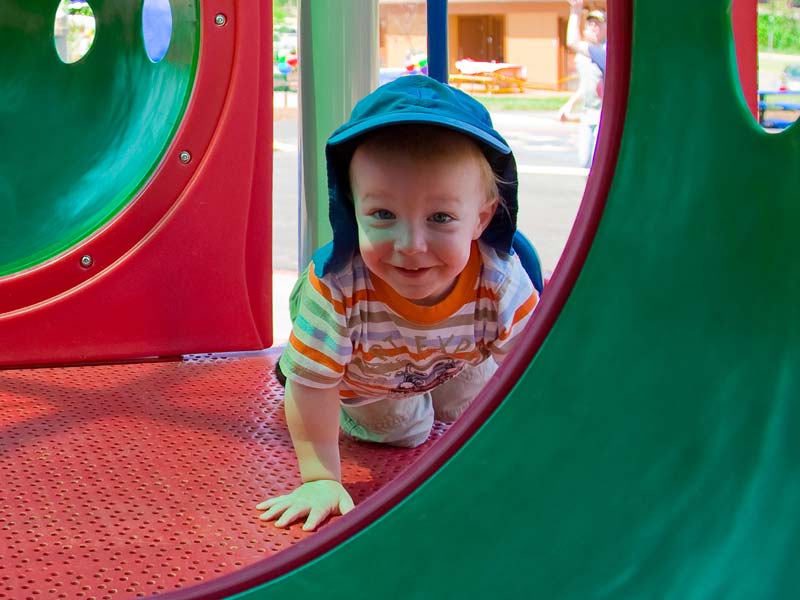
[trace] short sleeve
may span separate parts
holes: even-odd
[[[280,360],[280,367],[287,379],[313,388],[331,388],[339,384],[352,355],[352,345],[347,326],[347,312],[349,291],[341,286],[339,280],[332,275],[319,278],[314,275],[313,263],[302,275],[292,294],[292,331],[285,350]]]
[[[605,76],[606,68],[606,46],[601,44],[590,44],[588,47],[588,52],[591,59],[599,68],[603,76]]]
[[[490,342],[489,347],[493,356],[498,363],[502,362],[507,354],[512,350],[520,334],[527,324],[539,300],[539,295],[517,256],[509,256],[506,263],[507,272],[495,294],[497,306],[497,334],[496,339]]]

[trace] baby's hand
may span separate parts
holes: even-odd
[[[318,527],[328,516],[338,514],[345,514],[354,508],[354,503],[350,495],[338,481],[330,480],[319,480],[305,483],[290,494],[268,499],[258,504],[257,509],[266,511],[260,516],[261,520],[269,521],[277,518],[275,526],[281,528],[286,527],[307,516],[303,530],[312,531]]]

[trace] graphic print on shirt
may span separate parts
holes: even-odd
[[[423,393],[431,390],[451,379],[461,371],[462,365],[453,360],[446,360],[437,363],[428,373],[414,369],[409,363],[405,367],[399,374],[402,380],[395,386],[394,391],[399,393],[406,394],[410,393],[417,394]]]

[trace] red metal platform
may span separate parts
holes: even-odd
[[[287,492],[300,482],[283,415],[282,389],[271,374],[280,349],[257,354],[190,356],[179,362],[167,362],[0,371],[0,549],[0,599],[71,598],[94,599],[143,597],[191,586],[231,572],[275,554],[310,535],[296,525],[284,531],[259,520],[255,505],[267,496]],[[358,504],[408,467],[443,434],[447,426],[437,423],[429,442],[414,450],[404,450],[342,440],[343,479]]]

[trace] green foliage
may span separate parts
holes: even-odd
[[[298,0],[273,0],[273,21],[276,28],[278,28],[288,20],[288,19],[296,17]]]
[[[67,0],[63,0],[60,5],[60,9],[65,10],[68,15],[79,15],[93,17],[93,12],[90,5],[85,2],[72,3]]]
[[[766,50],[782,52],[800,53],[800,20],[794,14],[778,14],[774,12],[759,14],[757,23],[758,31],[758,42],[760,50]]]
[[[74,15],[93,16],[93,12],[88,4],[84,6],[80,6],[76,8],[69,8],[69,14]]]

